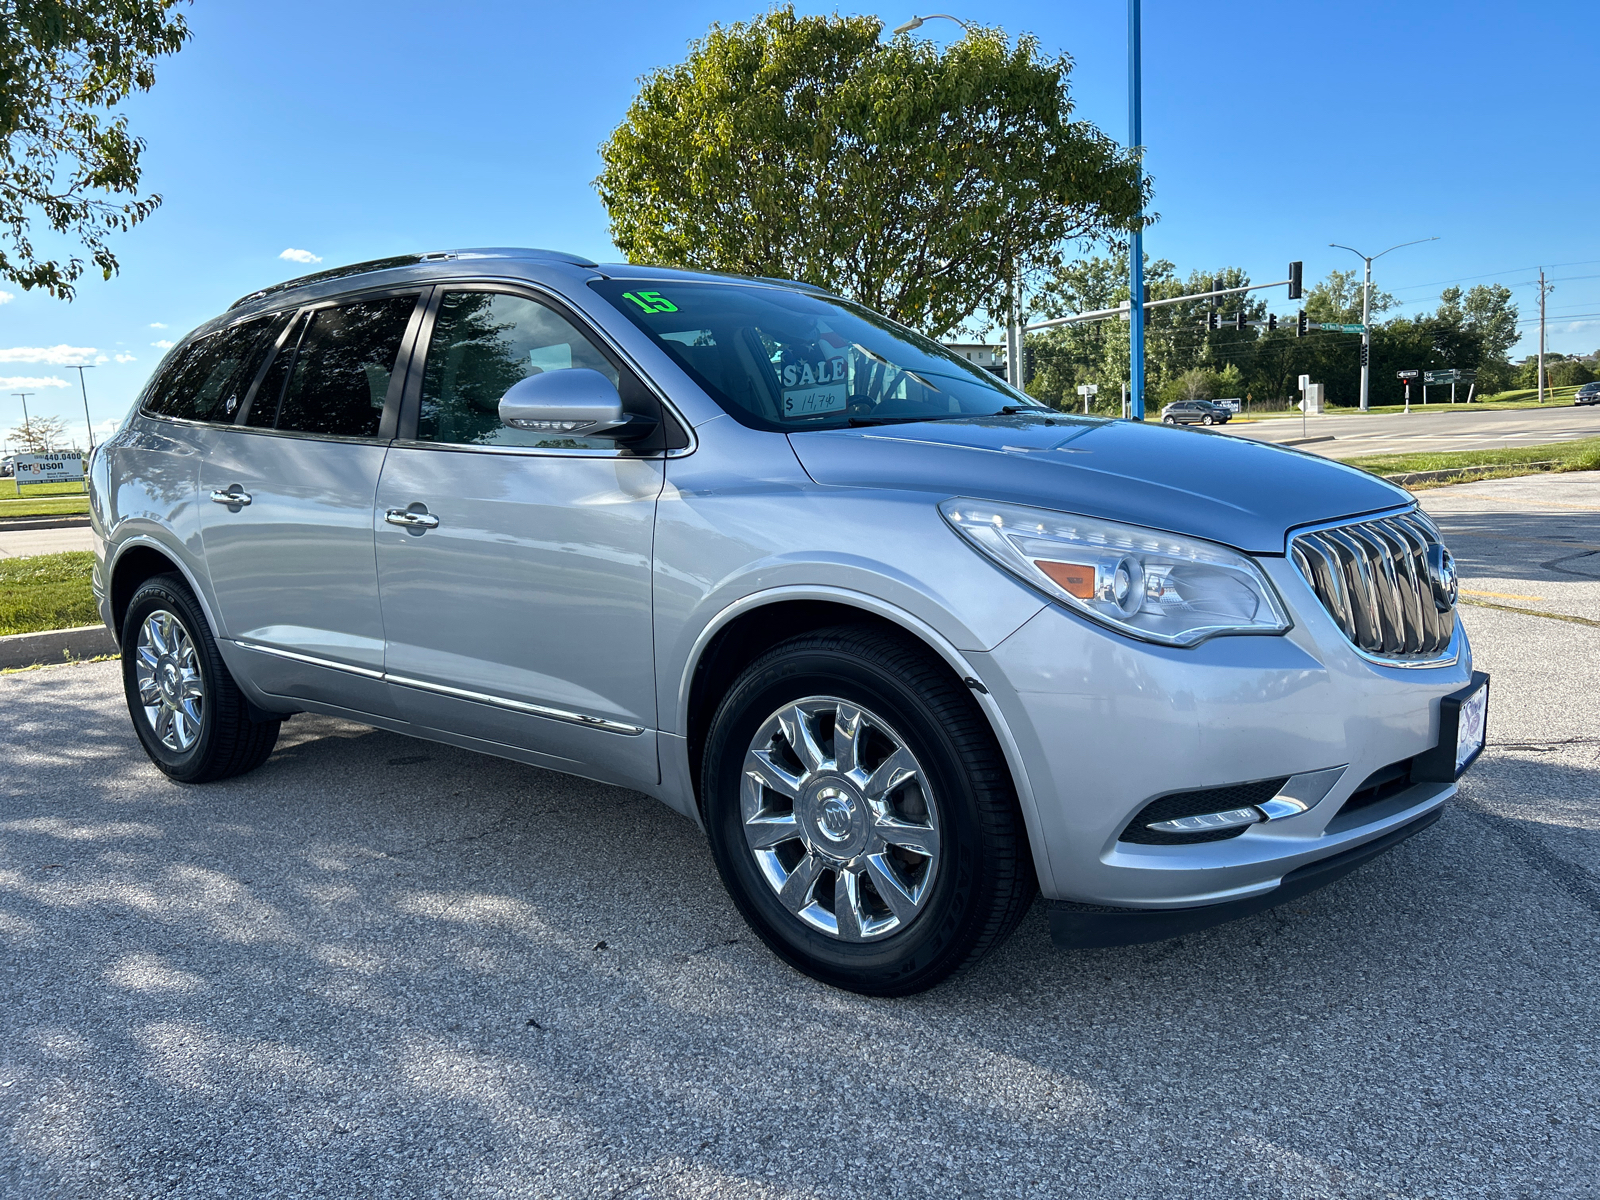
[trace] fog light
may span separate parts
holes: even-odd
[[[1264,818],[1260,810],[1254,807],[1245,807],[1215,813],[1190,816],[1150,823],[1146,827],[1155,832],[1176,834],[1209,832],[1221,829],[1237,827],[1261,822]]]

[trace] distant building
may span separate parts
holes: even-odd
[[[947,349],[975,364],[987,368],[991,368],[1003,363],[1003,354],[1001,346],[979,343],[943,343]]]

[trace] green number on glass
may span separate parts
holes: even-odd
[[[653,312],[678,312],[677,306],[662,296],[658,291],[640,291],[638,295],[654,305]]]
[[[649,303],[638,296],[631,292],[624,292],[623,298],[628,299],[647,313],[652,313],[657,310]]]

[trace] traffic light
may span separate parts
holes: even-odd
[[[1277,317],[1275,313],[1269,313],[1267,320],[1267,327],[1270,332],[1277,330]]]
[[[1294,300],[1302,298],[1302,262],[1296,261],[1289,264],[1288,298]]]
[[[1296,337],[1305,337],[1309,330],[1309,324],[1306,312],[1302,309],[1297,312]]]
[[[1242,308],[1236,315],[1234,320],[1235,328],[1241,332],[1245,331],[1248,327],[1247,312]]]
[[[1360,366],[1365,369],[1368,365],[1369,357],[1369,347],[1364,341],[1360,348]]]
[[[1212,293],[1211,301],[1211,305],[1214,309],[1219,302],[1216,294],[1222,290],[1225,281],[1220,277],[1213,277],[1211,281],[1211,285],[1210,289]]]
[[[1033,379],[1036,369],[1036,350],[1032,347],[1025,347],[1023,355],[1023,386],[1026,387]]]
[[[1220,315],[1214,311],[1208,315],[1207,322],[1207,328],[1211,331],[1216,331],[1220,329]]]

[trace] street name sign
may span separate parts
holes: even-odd
[[[84,477],[82,456],[76,451],[61,451],[17,455],[15,469],[15,481],[18,486],[43,483],[81,481]]]
[[[1325,331],[1336,331],[1346,333],[1363,333],[1366,329],[1365,325],[1358,323],[1353,324],[1319,323],[1310,327]]]

